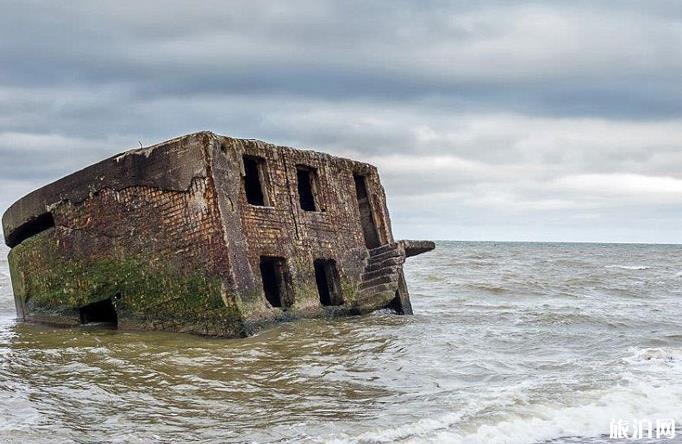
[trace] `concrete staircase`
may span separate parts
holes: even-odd
[[[401,268],[405,260],[405,250],[399,242],[383,245],[373,249],[369,250],[369,257],[358,288],[358,299],[365,303],[369,302],[379,308],[386,306],[395,296],[399,285]]]

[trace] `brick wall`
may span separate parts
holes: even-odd
[[[149,256],[153,260],[169,263],[180,270],[189,271],[198,267],[205,268],[209,273],[228,277],[229,266],[222,237],[222,227],[217,209],[216,198],[208,178],[195,178],[186,192],[170,191],[144,186],[133,186],[122,190],[102,189],[80,204],[63,203],[53,210],[56,225],[61,233],[61,245],[64,250],[93,257],[117,254]]]
[[[256,288],[260,289],[259,261],[261,256],[278,256],[286,259],[296,293],[294,309],[312,311],[321,310],[315,282],[313,262],[317,258],[335,259],[344,287],[344,299],[351,303],[363,268],[366,252],[355,189],[353,173],[366,174],[368,190],[371,196],[378,230],[383,242],[392,241],[383,193],[375,168],[363,163],[347,160],[316,152],[296,150],[255,141],[242,141],[230,146],[238,151],[239,157],[244,154],[265,159],[262,169],[264,186],[269,199],[269,206],[255,206],[248,203],[242,184],[237,198],[243,232],[248,244],[247,258],[255,280]],[[300,208],[297,184],[297,165],[302,165],[316,169],[318,189],[317,196],[320,206],[324,211],[306,212]],[[265,311],[270,308],[261,293],[258,301]]]
[[[384,193],[374,166],[315,152],[295,150],[250,140],[234,139],[200,132],[147,149],[118,156],[93,167],[88,175],[78,174],[66,178],[80,184],[73,196],[80,196],[77,201],[61,198],[67,191],[47,187],[40,192],[54,203],[46,204],[55,221],[55,227],[30,238],[14,248],[10,258],[18,304],[37,319],[42,314],[67,318],[68,323],[78,323],[78,308],[108,296],[117,298],[123,321],[145,328],[231,336],[244,333],[245,322],[270,322],[280,318],[321,315],[323,311],[317,291],[313,261],[317,259],[335,259],[346,307],[352,306],[367,256],[353,174],[364,174],[381,243],[393,242]],[[286,258],[295,303],[286,310],[271,307],[264,297],[259,268],[261,255]],[[269,206],[254,206],[247,202],[242,181],[244,153],[266,160],[261,172]],[[299,205],[297,164],[315,169],[318,205],[323,211],[305,212]]]
[[[94,191],[81,202],[63,201],[49,206],[55,222],[55,228],[28,239],[13,249],[10,258],[17,284],[19,303],[30,319],[69,324],[78,324],[78,308],[106,297],[116,298],[119,324],[133,328],[157,329],[229,336],[241,335],[240,317],[230,290],[232,276],[223,233],[223,226],[212,176],[191,179],[186,191],[168,190],[151,186],[131,186],[119,189],[105,187]],[[197,155],[203,157],[203,146]]]

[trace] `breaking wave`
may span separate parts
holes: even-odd
[[[635,266],[627,265],[608,265],[604,267],[607,268],[615,269],[630,270],[634,271],[639,270],[646,270],[650,269],[650,267],[641,265],[633,265]]]
[[[331,440],[338,443],[386,443],[398,440],[409,443],[418,442],[465,444],[518,444],[568,441],[573,438],[580,438],[578,442],[590,442],[592,438],[608,438],[611,421],[622,420],[629,423],[633,421],[649,421],[654,425],[658,419],[673,420],[679,424],[682,420],[682,411],[678,410],[682,402],[682,386],[676,383],[682,368],[682,349],[653,348],[638,350],[622,360],[630,365],[623,373],[620,383],[610,388],[591,391],[582,394],[577,402],[563,406],[558,398],[551,403],[521,404],[495,421],[481,421],[488,407],[466,413],[449,413],[393,428],[366,433],[354,438],[347,437]]]

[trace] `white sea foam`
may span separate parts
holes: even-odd
[[[655,363],[668,362],[677,364],[682,362],[682,350],[669,348],[645,348],[647,349],[638,350],[630,357],[626,358],[625,360],[633,365],[638,365],[645,361],[652,361]]]
[[[362,443],[386,443],[415,438],[432,436],[439,431],[455,426],[462,418],[461,414],[453,413],[449,413],[432,418],[425,418],[411,424],[407,424],[389,429],[379,430],[365,433],[357,437],[347,437],[334,439],[324,442],[339,444]]]
[[[607,268],[617,269],[628,270],[634,270],[632,271],[639,270],[646,270],[650,269],[650,267],[641,265],[632,265],[634,266],[628,265],[608,265],[604,267]]]
[[[505,414],[502,420],[481,425],[460,423],[461,415],[451,413],[390,429],[367,433],[352,439],[337,440],[346,443],[381,443],[399,440],[410,443],[423,442],[440,443],[495,444],[520,444],[541,442],[560,438],[579,437],[583,438],[608,436],[611,421],[621,419],[627,422],[635,420],[647,420],[654,423],[659,419],[682,421],[682,387],[677,380],[682,368],[682,350],[667,348],[648,348],[634,351],[624,360],[628,365],[621,384],[612,388],[587,392],[577,401],[563,406],[560,399],[551,404],[547,403],[519,406]]]
[[[510,416],[504,421],[482,426],[472,433],[468,433],[446,430],[426,439],[431,442],[507,444],[540,442],[563,437],[596,437],[609,434],[610,420],[648,420],[655,424],[656,419],[674,419],[678,422],[682,417],[679,407],[682,402],[682,390],[678,387],[661,386],[652,381],[640,381],[628,385],[593,393],[593,398],[583,403],[569,406],[551,405],[542,405],[530,406]]]

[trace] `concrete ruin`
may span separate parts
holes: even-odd
[[[289,319],[360,314],[387,308],[399,314],[413,313],[402,269],[405,258],[434,249],[433,241],[394,241],[383,189],[375,166],[311,151],[303,151],[252,140],[236,139],[203,131],[114,156],[30,193],[9,208],[2,218],[6,244],[11,248],[9,260],[18,318],[28,321],[68,326],[96,323],[111,323],[122,329],[150,329],[229,337],[244,336],[276,322]]]

